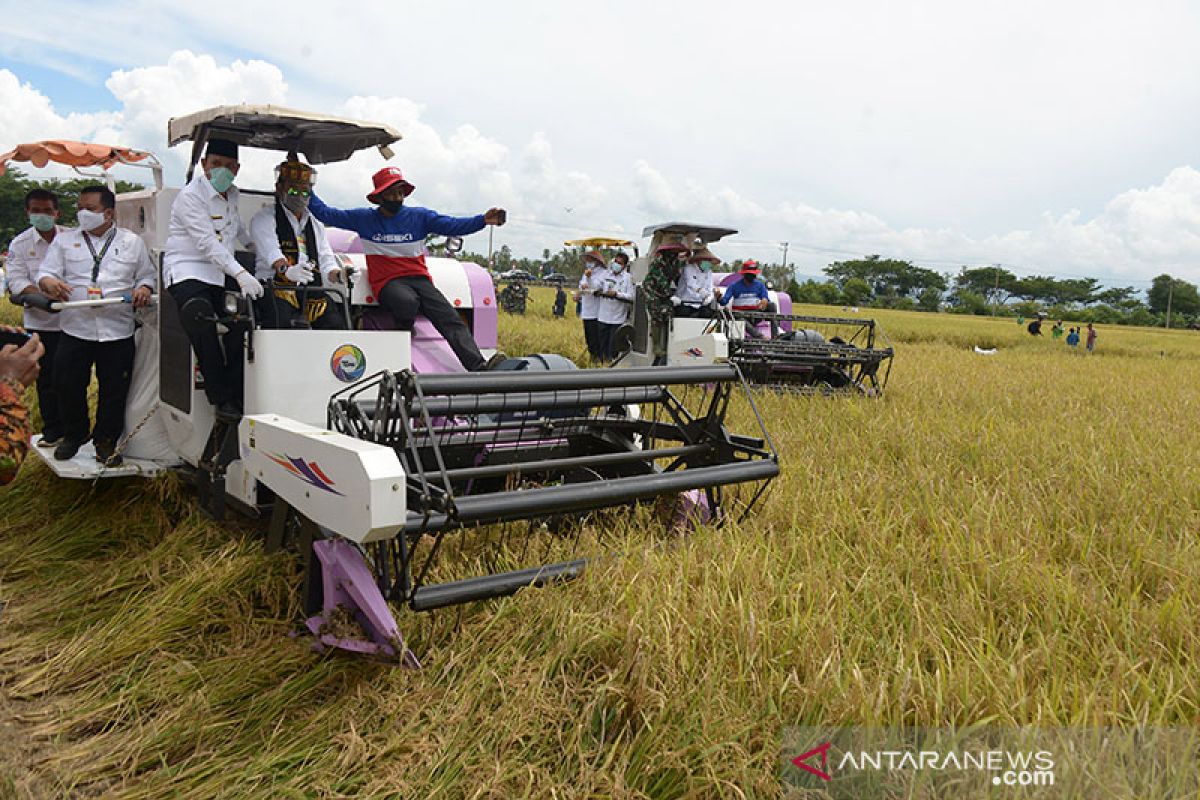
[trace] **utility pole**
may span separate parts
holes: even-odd
[[[493,233],[496,226],[490,225],[488,227],[489,236],[488,243],[488,254],[487,258],[489,271],[494,269],[493,256]]]
[[[783,266],[786,271],[787,265],[787,255],[789,244],[787,241],[781,243],[783,254]]]

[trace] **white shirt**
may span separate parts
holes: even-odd
[[[598,280],[597,291],[617,292],[617,298],[603,297],[597,298],[598,304],[597,318],[600,323],[618,325],[626,322],[632,307],[631,302],[634,297],[634,286],[632,278],[627,269],[623,269],[620,273],[615,273],[610,269],[593,271],[592,281]]]
[[[71,288],[70,301],[88,300],[88,288],[92,285],[93,257],[83,237],[88,236],[98,256],[111,234],[113,239],[102,259],[95,284],[100,288],[102,297],[112,297],[130,294],[138,287],[145,286],[153,290],[155,286],[155,270],[143,241],[137,234],[122,228],[113,227],[97,238],[76,229],[60,231],[47,251],[37,278],[53,277],[66,282]],[[128,338],[134,334],[134,308],[126,303],[95,308],[71,308],[59,312],[62,332],[80,339],[103,342]]]
[[[298,263],[316,260],[321,275],[327,284],[330,270],[339,268],[339,264],[328,242],[324,226],[305,209],[299,219],[285,206],[284,213],[295,234],[300,253]],[[263,280],[276,278],[273,264],[284,257],[277,233],[275,205],[271,204],[258,211],[250,221],[250,234],[256,250],[256,277]],[[316,243],[305,242],[304,228],[310,218]]]
[[[675,291],[675,296],[680,298],[682,303],[693,306],[701,306],[709,304],[713,297],[713,278],[710,270],[705,270],[698,265],[689,263],[683,269]]]
[[[31,227],[17,235],[10,243],[6,267],[9,291],[14,297],[31,287],[40,294],[40,289],[37,285],[37,277],[43,260],[50,245],[35,228]],[[29,307],[24,309],[24,327],[30,330],[41,331],[59,331],[61,327],[59,314]],[[67,230],[56,225],[56,237],[61,235]]]
[[[581,278],[578,287],[581,293],[580,306],[580,317],[585,320],[596,319],[598,311],[600,298],[595,297],[593,293],[598,283],[600,274],[604,268],[596,267],[590,267],[592,274],[591,279],[585,273]]]
[[[165,285],[172,285],[191,278],[213,285],[223,286],[225,276],[234,277],[243,270],[233,256],[238,243],[249,243],[248,231],[238,212],[239,191],[231,186],[224,197],[215,190],[203,172],[199,172],[177,195],[172,205],[165,251],[163,275]]]

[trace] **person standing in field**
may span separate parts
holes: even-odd
[[[1072,327],[1069,332],[1066,338],[1066,343],[1069,347],[1074,348],[1079,344],[1080,336],[1077,328]]]
[[[599,336],[599,324],[597,320],[600,299],[594,293],[600,282],[605,265],[604,256],[598,251],[590,251],[583,256],[583,272],[578,286],[580,301],[579,312],[589,355],[595,361],[601,360],[603,356]]]
[[[1097,336],[1097,332],[1094,328],[1092,323],[1088,323],[1087,328],[1086,349],[1089,354],[1093,352]]]
[[[1062,325],[1062,320],[1058,320],[1052,327],[1051,331],[1052,339],[1057,340],[1062,337],[1064,333]]]
[[[10,242],[5,270],[13,302],[24,304],[24,329],[37,334],[44,348],[36,381],[38,403],[43,425],[39,446],[49,448],[59,445],[63,432],[57,390],[54,384],[53,364],[61,334],[61,322],[57,313],[49,310],[50,299],[41,293],[36,283],[41,264],[49,247],[62,228],[58,225],[59,199],[54,193],[43,189],[33,189],[25,195],[25,209],[30,226]]]

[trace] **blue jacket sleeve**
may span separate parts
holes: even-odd
[[[728,304],[733,296],[733,286],[728,286],[723,289],[721,296],[719,299],[719,304],[723,306]]]
[[[486,225],[483,214],[470,217],[456,217],[439,214],[431,210],[427,210],[428,215],[425,222],[427,232],[437,234],[452,236],[459,236],[474,233],[483,229]]]
[[[325,204],[314,192],[310,198],[309,211],[324,225],[353,231],[362,236],[368,235],[365,231],[364,223],[375,215],[375,210],[370,208],[363,208],[346,210],[334,208]]]
[[[760,283],[756,283],[756,295],[762,300],[769,301],[769,292],[764,283],[758,282]]]

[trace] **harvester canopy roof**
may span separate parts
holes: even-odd
[[[389,145],[401,139],[400,133],[385,124],[352,120],[267,105],[233,105],[210,108],[179,118],[172,118],[168,124],[168,145],[173,146],[189,140],[202,144],[209,139],[227,139],[241,146],[300,154],[311,164],[322,164],[346,160],[357,151],[378,146],[385,157],[390,157]]]
[[[611,247],[632,246],[633,242],[626,239],[603,237],[592,237],[580,239],[570,240],[563,243],[568,246],[578,246],[595,248],[602,247]]]
[[[642,237],[651,237],[658,233],[667,234],[694,235],[700,239],[705,245],[717,241],[726,236],[735,234],[739,231],[735,229],[682,222],[670,222],[646,227],[642,232]]]
[[[136,164],[150,160],[143,166],[158,166],[158,162],[151,153],[122,147],[65,140],[46,140],[17,145],[14,149],[0,155],[0,176],[6,172],[6,163],[10,161],[30,163],[40,169],[54,162],[79,169],[93,167],[107,169],[118,164]]]

